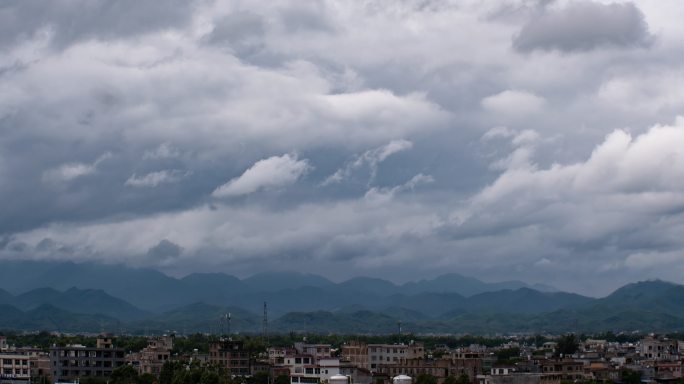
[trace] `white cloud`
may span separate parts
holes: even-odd
[[[413,147],[413,142],[404,139],[400,140],[393,140],[387,144],[367,151],[350,162],[344,167],[339,169],[320,184],[324,186],[340,182],[347,178],[352,174],[354,170],[358,169],[366,165],[369,167],[371,173],[369,183],[373,181],[377,174],[378,165],[392,155],[402,151],[408,150]]]
[[[545,225],[556,238],[577,241],[599,240],[610,241],[611,235],[640,230],[646,225],[660,225],[663,215],[676,215],[684,206],[684,135],[684,119],[679,118],[673,126],[654,126],[647,132],[635,137],[622,130],[615,130],[596,148],[587,160],[573,164],[565,165],[556,164],[543,169],[532,163],[528,166],[507,168],[496,180],[473,197],[467,207],[454,215],[460,225],[491,225],[498,230],[506,226],[523,227],[530,225]]]
[[[274,156],[257,162],[240,176],[231,180],[214,190],[212,196],[220,198],[225,197],[232,197],[250,194],[259,190],[276,188],[292,184],[312,169],[312,167],[306,159],[298,160],[297,156],[292,154],[285,154],[281,156]]]
[[[544,98],[527,91],[515,90],[506,90],[497,94],[486,97],[481,102],[482,107],[487,111],[511,117],[517,117],[524,116],[540,112],[546,103]]]
[[[43,181],[52,182],[58,183],[63,182],[68,182],[80,177],[95,173],[99,164],[105,160],[111,157],[111,153],[107,152],[101,156],[92,163],[69,163],[63,164],[55,168],[48,170],[43,173]]]
[[[412,190],[422,184],[434,183],[434,178],[430,175],[426,175],[421,173],[412,177],[410,180],[403,184],[388,188],[373,187],[365,193],[364,197],[367,201],[375,203],[383,203],[390,200],[398,193],[403,191]]]
[[[187,175],[187,173],[179,170],[162,170],[160,171],[153,172],[140,176],[136,175],[135,173],[128,178],[124,184],[124,185],[132,187],[155,187],[161,184],[178,182]]]

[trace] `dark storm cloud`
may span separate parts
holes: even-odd
[[[591,50],[600,47],[619,47],[623,48],[648,47],[653,40],[643,14],[636,5],[629,3],[621,3],[603,4],[587,1],[575,1],[570,3],[562,9],[543,11],[525,24],[513,40],[513,45],[516,50],[523,52],[528,52],[536,50],[556,50],[568,52]]]
[[[172,242],[166,239],[163,239],[156,245],[150,248],[147,252],[147,257],[154,261],[153,262],[162,264],[178,258],[183,252],[183,248]]]
[[[194,5],[193,1],[177,0],[125,0],[117,1],[95,0],[62,0],[45,2],[38,0],[7,0],[0,3],[0,44],[12,44],[33,37],[42,29],[48,28],[45,32],[54,33],[53,42],[59,46],[67,46],[73,41],[92,38],[105,39],[124,38],[161,29],[181,26],[190,19]]]

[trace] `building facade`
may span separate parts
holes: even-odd
[[[114,347],[112,338],[103,337],[97,339],[96,347],[88,347],[81,345],[54,346],[49,349],[53,377],[55,381],[70,381],[90,377],[94,377],[105,378],[110,376],[113,370],[125,364],[125,353],[123,349]]]
[[[249,351],[245,349],[243,342],[222,339],[222,340],[211,344],[209,350],[209,363],[215,364],[225,368],[230,375],[235,376],[245,376],[250,375],[250,355]]]

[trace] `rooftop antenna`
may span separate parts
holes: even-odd
[[[231,314],[229,313],[225,313],[227,314],[222,315],[220,319],[220,337],[227,335],[229,336],[231,331],[230,327],[231,325]],[[227,334],[226,331],[226,326],[227,328]]]
[[[263,306],[263,310],[262,331],[262,336],[264,340],[265,343],[268,343],[268,328],[267,307],[267,303],[268,302],[264,301]]]

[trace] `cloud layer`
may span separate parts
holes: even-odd
[[[599,295],[629,280],[657,277],[681,281],[684,178],[681,147],[684,115],[681,3],[675,0],[648,1],[528,0],[436,2],[279,1],[269,5],[228,1],[126,1],[115,5],[99,1],[56,1],[49,4],[31,0],[4,2],[0,11],[0,200],[0,258],[96,260],[157,268],[177,275],[212,269],[244,275],[267,269],[288,268],[343,277],[368,274],[403,281],[453,271],[493,280],[516,278]]]

